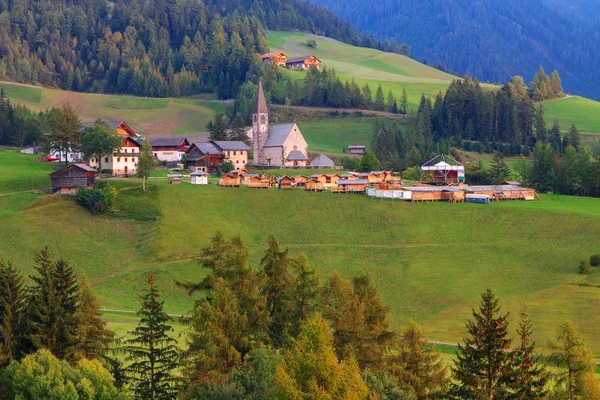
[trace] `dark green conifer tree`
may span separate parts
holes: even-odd
[[[220,141],[229,140],[226,132],[226,125],[224,117],[219,111],[215,111],[213,118],[209,123],[207,127],[210,133],[209,139],[215,141]]]
[[[383,90],[380,84],[376,90],[375,98],[374,103],[374,109],[378,111],[383,111],[385,108],[385,102]]]
[[[176,345],[177,341],[168,335],[174,329],[168,324],[171,319],[163,310],[164,301],[160,301],[160,295],[154,276],[150,275],[148,282],[148,291],[141,296],[142,305],[137,314],[140,319],[138,325],[134,331],[128,333],[133,337],[126,340],[124,350],[127,355],[127,361],[132,362],[126,369],[131,385],[131,389],[136,399],[161,400],[176,399],[178,391],[174,370],[178,367],[179,359],[179,350]]]
[[[21,329],[24,322],[24,317],[25,307],[27,299],[26,294],[26,289],[23,276],[13,267],[11,263],[0,260],[0,367],[6,366],[9,362],[20,358],[21,347],[23,340],[23,330]]]

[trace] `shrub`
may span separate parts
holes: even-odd
[[[590,257],[590,259],[589,264],[594,267],[600,266],[600,254],[595,254]]]
[[[228,173],[234,169],[234,166],[232,162],[230,161],[229,161],[222,163],[222,165],[220,167],[221,172],[226,173]]]
[[[360,160],[358,157],[352,156],[342,156],[338,161],[339,165],[342,165],[345,169],[350,170],[356,170],[359,168]]]
[[[590,266],[590,264],[586,261],[581,261],[579,267],[579,273],[585,275],[589,273],[591,269]]]
[[[84,188],[79,189],[76,196],[76,202],[83,207],[95,214],[107,212],[115,215],[118,213],[117,204],[118,191],[110,185],[105,183],[97,184],[97,188],[92,189]]]
[[[421,179],[421,172],[420,168],[416,167],[411,167],[402,172],[402,178],[409,180],[413,180],[417,181]]]
[[[480,142],[476,142],[473,147],[473,150],[476,152],[481,154],[483,151],[483,147],[481,143]]]

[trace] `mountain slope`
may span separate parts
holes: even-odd
[[[517,0],[389,0],[384,2],[368,3],[357,0],[310,0],[327,7],[342,17],[349,19],[361,32],[370,33],[382,40],[388,37],[410,44],[413,56],[467,75],[494,82],[504,82],[514,75],[521,75],[530,81],[541,64],[546,70],[558,69],[566,90],[583,96],[600,99],[600,77],[596,73],[600,58],[600,16],[600,3],[581,0],[533,0],[525,2]]]

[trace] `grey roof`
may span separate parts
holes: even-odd
[[[359,184],[365,184],[365,185],[369,183],[368,180],[358,179],[352,180],[342,179],[335,182],[339,185]]]
[[[364,145],[349,145],[348,148],[351,149],[366,149],[366,146]]]
[[[314,174],[309,177],[311,178],[317,178],[322,176],[326,174]]]
[[[306,56],[293,57],[289,58],[286,60],[286,64],[291,63],[299,63],[303,62],[310,57],[314,57],[315,56],[310,55],[306,55]],[[315,57],[319,62],[320,61],[319,59]]]
[[[183,145],[187,138],[183,137],[166,137],[164,138],[149,138],[149,142],[152,147],[166,147],[179,146]]]
[[[256,95],[254,104],[253,111],[254,114],[261,113],[268,113],[268,110],[261,81],[259,81],[258,87]]]
[[[125,121],[105,121],[108,125],[110,129],[115,129],[123,123]],[[85,129],[86,128],[94,126],[95,122],[96,121],[92,122],[83,122],[82,125]]]
[[[97,170],[85,164],[81,164],[77,163],[79,164],[72,164],[59,169],[49,174],[50,175],[54,174],[63,170],[74,166],[83,170],[87,172],[92,172],[96,173],[98,171]]]
[[[219,148],[224,151],[237,151],[235,150],[244,151],[249,151],[250,149],[248,145],[247,145],[242,141],[215,141],[211,142],[213,143]]]
[[[222,155],[222,153],[214,144],[209,142],[210,143],[193,143],[203,154],[208,155],[208,154],[213,155]]]
[[[327,156],[323,154],[320,154],[312,160],[311,163],[312,166],[325,167],[332,167],[334,166],[334,162]]]
[[[249,174],[243,174],[240,176],[247,177],[258,177],[262,176],[261,174],[257,174],[251,173],[253,174],[247,173]]]
[[[296,123],[292,123],[288,124],[275,125],[271,126],[269,130],[269,136],[267,141],[264,147],[270,147],[283,146],[283,145],[292,131]]]
[[[295,161],[301,161],[308,160],[308,156],[307,158],[301,151],[297,150],[292,150],[288,155],[286,159],[286,160]]]
[[[189,175],[194,176],[200,176],[209,175],[209,174],[205,172],[200,170],[197,170],[193,172]]]

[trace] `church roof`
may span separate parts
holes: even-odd
[[[258,87],[255,99],[253,111],[254,114],[261,113],[268,113],[268,110],[261,81],[259,81]]]
[[[274,125],[270,127],[268,139],[264,147],[272,147],[283,146],[286,140],[292,131],[295,125],[295,123],[288,124]]]
[[[286,159],[290,161],[304,161],[308,160],[308,156],[307,158],[301,151],[297,150],[292,150],[288,155]]]
[[[322,167],[333,167],[334,165],[334,161],[330,159],[330,158],[323,154],[320,154],[311,161],[311,165],[313,166]]]

